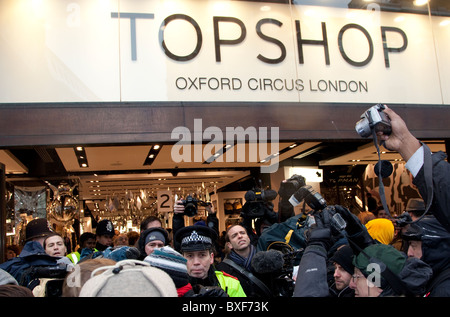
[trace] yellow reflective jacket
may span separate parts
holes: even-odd
[[[246,295],[238,279],[235,277],[221,271],[215,271],[215,274],[217,278],[222,289],[224,289],[229,296],[232,297],[246,297]]]

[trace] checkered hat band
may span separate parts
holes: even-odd
[[[194,243],[211,244],[212,244],[212,242],[211,238],[201,235],[199,235],[195,230],[193,231],[192,231],[191,235],[183,238],[181,242],[182,245]]]

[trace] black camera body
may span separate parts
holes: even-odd
[[[187,217],[192,217],[196,215],[198,211],[198,200],[190,195],[188,195],[185,200],[182,200],[182,204],[185,208],[184,215],[189,216]]]
[[[387,116],[383,111],[386,107],[382,104],[378,104],[373,106],[361,115],[361,119],[356,123],[355,128],[356,132],[362,137],[368,138],[372,134],[372,130],[375,130],[375,132],[383,132],[383,134],[390,135],[392,131],[391,125],[390,121]]]
[[[278,192],[279,196],[283,198],[288,198],[292,196],[298,189],[306,185],[306,180],[303,176],[295,174],[288,179],[281,182],[280,184],[280,188]]]
[[[61,264],[54,266],[34,266],[27,268],[24,272],[29,280],[29,282],[25,286],[31,290],[32,290],[37,286],[41,284],[41,279],[47,280],[45,284],[45,297],[60,297],[62,294],[62,289],[64,280],[67,274],[67,265],[63,264]],[[19,285],[23,285],[22,281]]]

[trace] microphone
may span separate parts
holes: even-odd
[[[253,258],[251,264],[255,272],[260,274],[271,273],[279,271],[283,268],[284,264],[284,259],[283,255],[280,251],[274,250],[270,250],[268,251],[261,251],[256,253]]]
[[[260,200],[266,201],[270,201],[274,200],[277,196],[278,195],[277,191],[273,190],[266,190],[256,191],[250,190],[245,193],[245,200],[248,202]]]
[[[264,199],[262,200],[270,201],[274,200],[277,196],[278,195],[277,191],[273,190],[264,190],[263,192],[262,190],[261,197]]]

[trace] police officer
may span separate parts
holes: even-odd
[[[212,229],[208,227],[199,225],[195,225],[182,228],[175,234],[175,239],[180,248],[180,251],[187,260],[187,268],[190,282],[194,289],[198,292],[205,288],[216,288],[220,287],[229,297],[247,297],[238,279],[235,277],[215,269],[214,264],[214,250],[213,245],[217,238],[216,232]],[[223,296],[222,291],[218,292],[216,291],[214,296]]]

